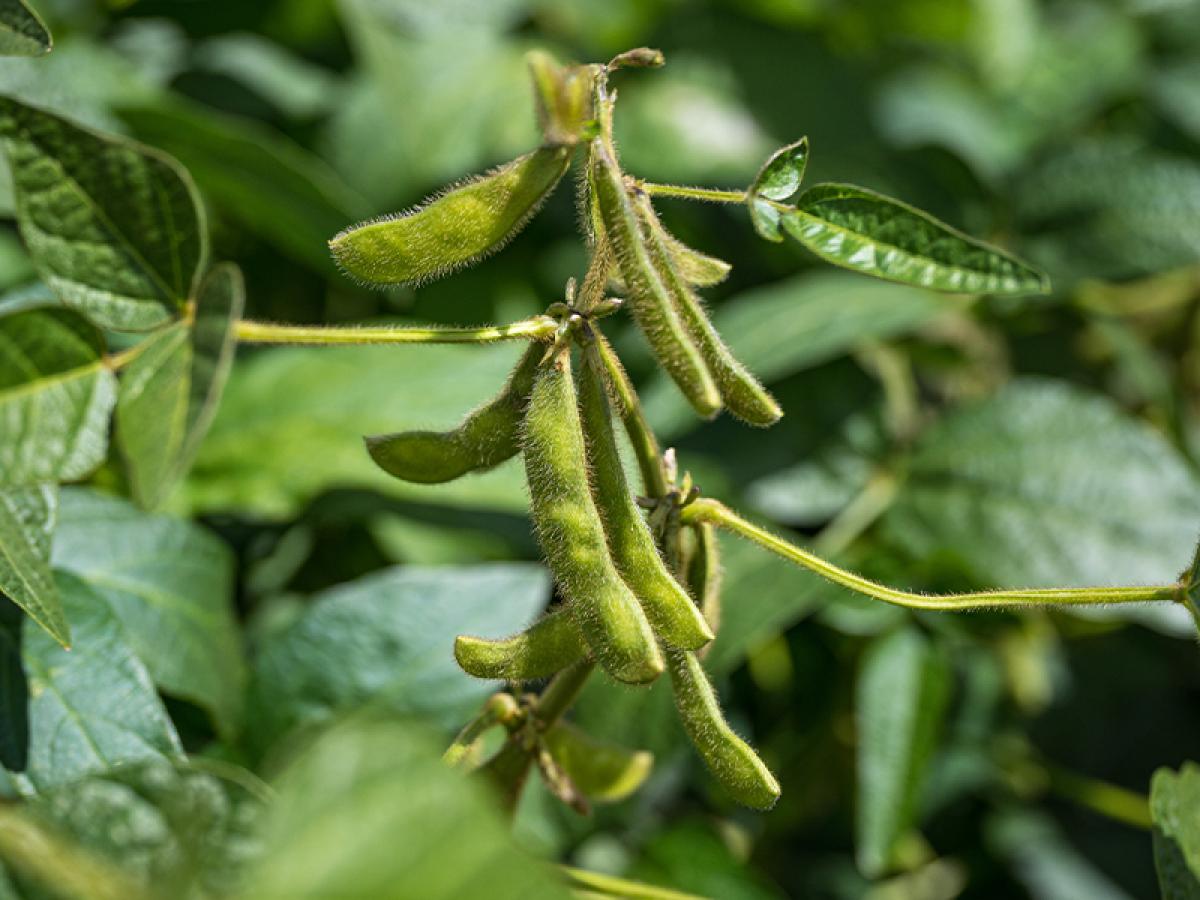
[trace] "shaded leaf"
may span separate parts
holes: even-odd
[[[78,309],[102,327],[118,330],[145,330],[172,319],[190,296],[193,281],[207,251],[207,233],[191,177],[173,160],[157,151],[117,137],[106,136],[10,98],[0,97],[0,128],[13,174],[19,230],[43,279],[68,306]]]
[[[1200,765],[1187,761],[1177,773],[1164,767],[1156,770],[1151,783],[1151,812],[1154,823],[1154,859],[1164,900],[1193,900],[1200,897]]]
[[[0,0],[0,55],[11,56],[39,56],[49,52],[52,47],[52,40],[48,31],[34,11],[21,0]]]
[[[43,485],[29,488],[17,488],[0,491],[0,597],[7,596],[60,643],[66,646],[70,644],[70,632],[50,569],[50,544],[57,512],[57,492],[54,486]]]
[[[28,758],[29,728],[28,714],[29,690],[21,656],[23,621],[24,617],[16,606],[0,596],[0,799],[12,792],[4,787],[7,779],[5,770],[21,771],[26,767]]]
[[[1046,293],[1051,285],[1045,276],[1003,251],[970,237],[907,204],[853,185],[823,184],[809,189],[800,196],[796,210],[783,215],[783,226],[791,236],[826,261],[879,278],[939,290],[968,293],[1013,294]]]
[[[244,673],[240,639],[234,619],[232,600],[232,557],[223,543],[199,526],[183,520],[145,514],[123,500],[82,489],[66,489],[62,495],[53,556],[54,567],[77,575],[106,602],[122,626],[124,637],[162,691],[197,703],[209,713],[222,734],[232,734],[239,721]]]
[[[895,843],[913,823],[917,798],[949,698],[949,668],[943,655],[915,628],[907,627],[875,641],[865,653],[858,679],[855,704],[858,733],[857,765],[856,856],[860,870],[874,878],[890,869]]]
[[[808,156],[808,141],[806,137],[775,152],[765,163],[747,192],[747,201],[752,222],[759,235],[768,240],[779,242],[783,240],[780,230],[781,211],[769,201],[783,202],[791,199],[799,190],[806,169]]]
[[[96,330],[77,315],[65,310],[30,310],[0,318],[0,434],[6,436],[0,444],[0,488],[82,478],[102,462],[107,452],[108,419],[116,397],[115,377],[104,365],[102,339]]]

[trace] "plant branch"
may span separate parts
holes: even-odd
[[[563,865],[560,869],[572,885],[594,893],[601,896],[623,898],[630,900],[702,900],[698,896],[602,874]]]
[[[241,342],[267,344],[304,345],[329,345],[487,343],[506,340],[547,340],[553,337],[559,322],[548,316],[540,315],[506,325],[477,328],[386,326],[364,326],[332,327],[284,325],[243,320],[236,324],[236,337]]]
[[[536,717],[543,727],[547,729],[556,723],[573,703],[594,669],[595,663],[590,660],[584,660],[558,672],[538,698],[536,708]]]
[[[1109,783],[1077,774],[1049,764],[1046,768],[1050,788],[1059,795],[1097,813],[1119,822],[1141,829],[1149,830],[1153,825],[1148,798],[1144,795]]]
[[[1048,605],[1098,605],[1160,601],[1178,602],[1179,586],[1174,584],[1153,586],[1028,589],[976,592],[942,595],[926,595],[895,589],[839,567],[747,521],[718,502],[701,498],[683,510],[684,523],[709,522],[738,534],[832,582],[864,595],[895,605],[922,610],[962,611]]]
[[[637,189],[652,197],[658,196],[711,202],[740,204],[747,200],[747,192],[739,190],[722,190],[673,185],[659,184],[638,179],[634,182]]]

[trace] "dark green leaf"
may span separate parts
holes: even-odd
[[[32,310],[0,318],[0,435],[0,488],[82,478],[102,462],[107,452],[108,419],[116,398],[116,379],[104,365],[102,340],[94,328],[75,314],[64,310]]]
[[[0,55],[11,56],[39,56],[49,52],[52,47],[51,35],[36,14],[21,0],[0,0]]]
[[[191,177],[175,161],[157,151],[120,138],[103,135],[10,98],[0,97],[0,126],[13,175],[19,228],[42,278],[66,304],[85,313],[100,326],[120,330],[145,330],[172,319],[190,296],[194,279],[207,251],[207,233]]]
[[[23,621],[24,617],[16,606],[0,596],[0,799],[12,791],[5,787],[7,776],[4,770],[21,771],[28,765],[29,719],[28,715],[29,691],[21,656]],[[0,889],[0,899],[5,896]]]
[[[549,577],[539,565],[506,563],[466,567],[404,567],[387,570],[332,589],[317,597],[298,621],[263,639],[256,659],[248,709],[249,741],[260,751],[298,726],[324,722],[337,713],[369,705],[432,716],[449,727],[457,726],[496,686],[469,677],[458,668],[452,653],[454,638],[461,633],[497,638],[520,631],[544,607],[549,593]]]
[[[783,227],[798,241],[826,261],[879,278],[937,290],[966,293],[1021,294],[1049,292],[1049,281],[1045,276],[1003,251],[970,237],[907,204],[852,185],[822,184],[809,189],[800,196],[796,210],[783,215]]]
[[[53,558],[54,565],[83,579],[111,608],[123,628],[125,638],[157,684],[168,693],[193,701],[206,710],[224,735],[234,732],[239,721],[245,667],[232,607],[232,558],[224,544],[199,526],[179,519],[144,514],[123,500],[78,488],[63,490]]]
[[[864,655],[856,689],[856,713],[858,733],[857,767],[856,852],[859,869],[872,878],[889,870],[896,842],[913,823],[918,794],[949,697],[949,670],[945,658],[916,628],[906,627],[874,642]]]
[[[568,895],[549,871],[536,864],[514,845],[492,799],[477,780],[469,780],[443,765],[428,736],[409,724],[354,722],[328,732],[286,770],[278,781],[279,795],[270,812],[262,861],[248,881],[245,896],[270,900],[299,900],[334,897],[369,897],[378,900],[475,900],[565,899]]]
[[[784,240],[780,231],[781,210],[769,201],[784,202],[790,200],[799,190],[806,168],[808,156],[808,142],[806,137],[775,152],[763,166],[748,191],[747,200],[752,222],[758,233],[767,240],[778,242]]]
[[[1151,812],[1154,823],[1154,856],[1163,900],[1195,900],[1200,897],[1200,766],[1193,762],[1185,762],[1178,773],[1166,768],[1157,769],[1151,783]]]
[[[7,596],[60,643],[67,647],[70,643],[70,632],[50,569],[50,545],[57,512],[57,491],[52,485],[0,490],[0,597]]]

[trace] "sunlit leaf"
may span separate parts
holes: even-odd
[[[9,56],[39,56],[49,52],[52,47],[52,39],[48,31],[35,12],[21,0],[0,0],[0,55]]]
[[[57,490],[49,484],[34,487],[0,490],[0,596],[7,596],[62,645],[70,645],[70,631],[50,568],[50,544],[57,514]]]
[[[767,160],[747,192],[747,201],[752,222],[756,230],[763,238],[776,242],[784,240],[780,231],[781,211],[769,201],[781,202],[788,201],[798,192],[804,176],[808,157],[808,138],[804,138],[778,150]]]

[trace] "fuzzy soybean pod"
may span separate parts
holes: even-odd
[[[576,623],[566,609],[559,608],[544,616],[524,631],[510,638],[497,640],[466,636],[456,638],[454,649],[455,658],[463,670],[472,676],[483,679],[498,679],[515,682],[545,678],[582,659],[587,653],[587,646]]]
[[[546,146],[431,198],[411,213],[386,217],[353,226],[337,235],[329,244],[336,261],[350,276],[372,284],[422,283],[474,262],[503,246],[536,212],[569,167],[572,149],[567,146]]]
[[[545,343],[531,342],[513,370],[504,388],[497,397],[468,415],[458,427],[445,432],[413,431],[366,437],[365,442],[369,453],[376,464],[393,476],[411,482],[426,484],[444,483],[472,472],[486,471],[513,457],[519,451],[521,423],[539,364],[546,351]]]
[[[709,627],[715,633],[719,630],[721,615],[721,572],[718,537],[715,526],[708,522],[690,526],[696,543],[688,564],[688,582],[697,603]],[[702,659],[707,651],[707,647],[700,652]]]
[[[672,378],[699,415],[709,418],[721,409],[721,396],[700,352],[680,317],[647,249],[637,217],[620,171],[602,138],[592,140],[588,175],[592,194],[599,211],[605,235],[613,250],[620,278],[627,291],[630,308],[657,359]]]
[[[732,413],[752,425],[766,427],[776,422],[783,415],[779,405],[757,380],[731,353],[710,321],[699,300],[674,261],[672,250],[673,239],[661,223],[647,196],[641,194],[636,201],[637,211],[641,221],[652,260],[692,339],[699,347],[706,364],[714,376],[724,403]]]
[[[700,611],[677,580],[671,575],[660,555],[646,520],[634,501],[626,480],[615,437],[601,360],[594,344],[589,344],[584,350],[578,377],[579,403],[592,477],[593,494],[617,569],[640,602],[657,636],[668,646],[696,650],[711,641],[713,634]]]
[[[633,684],[653,681],[664,669],[663,658],[643,609],[615,567],[589,483],[585,446],[571,368],[569,348],[561,348],[539,370],[525,418],[523,449],[531,500],[531,517],[548,564],[576,622],[599,664],[614,678]]]
[[[780,794],[780,787],[775,777],[749,745],[736,734],[724,719],[715,692],[696,655],[688,651],[668,650],[666,655],[677,707],[686,731],[709,769],[735,800],[748,807],[763,810],[773,807]]]

